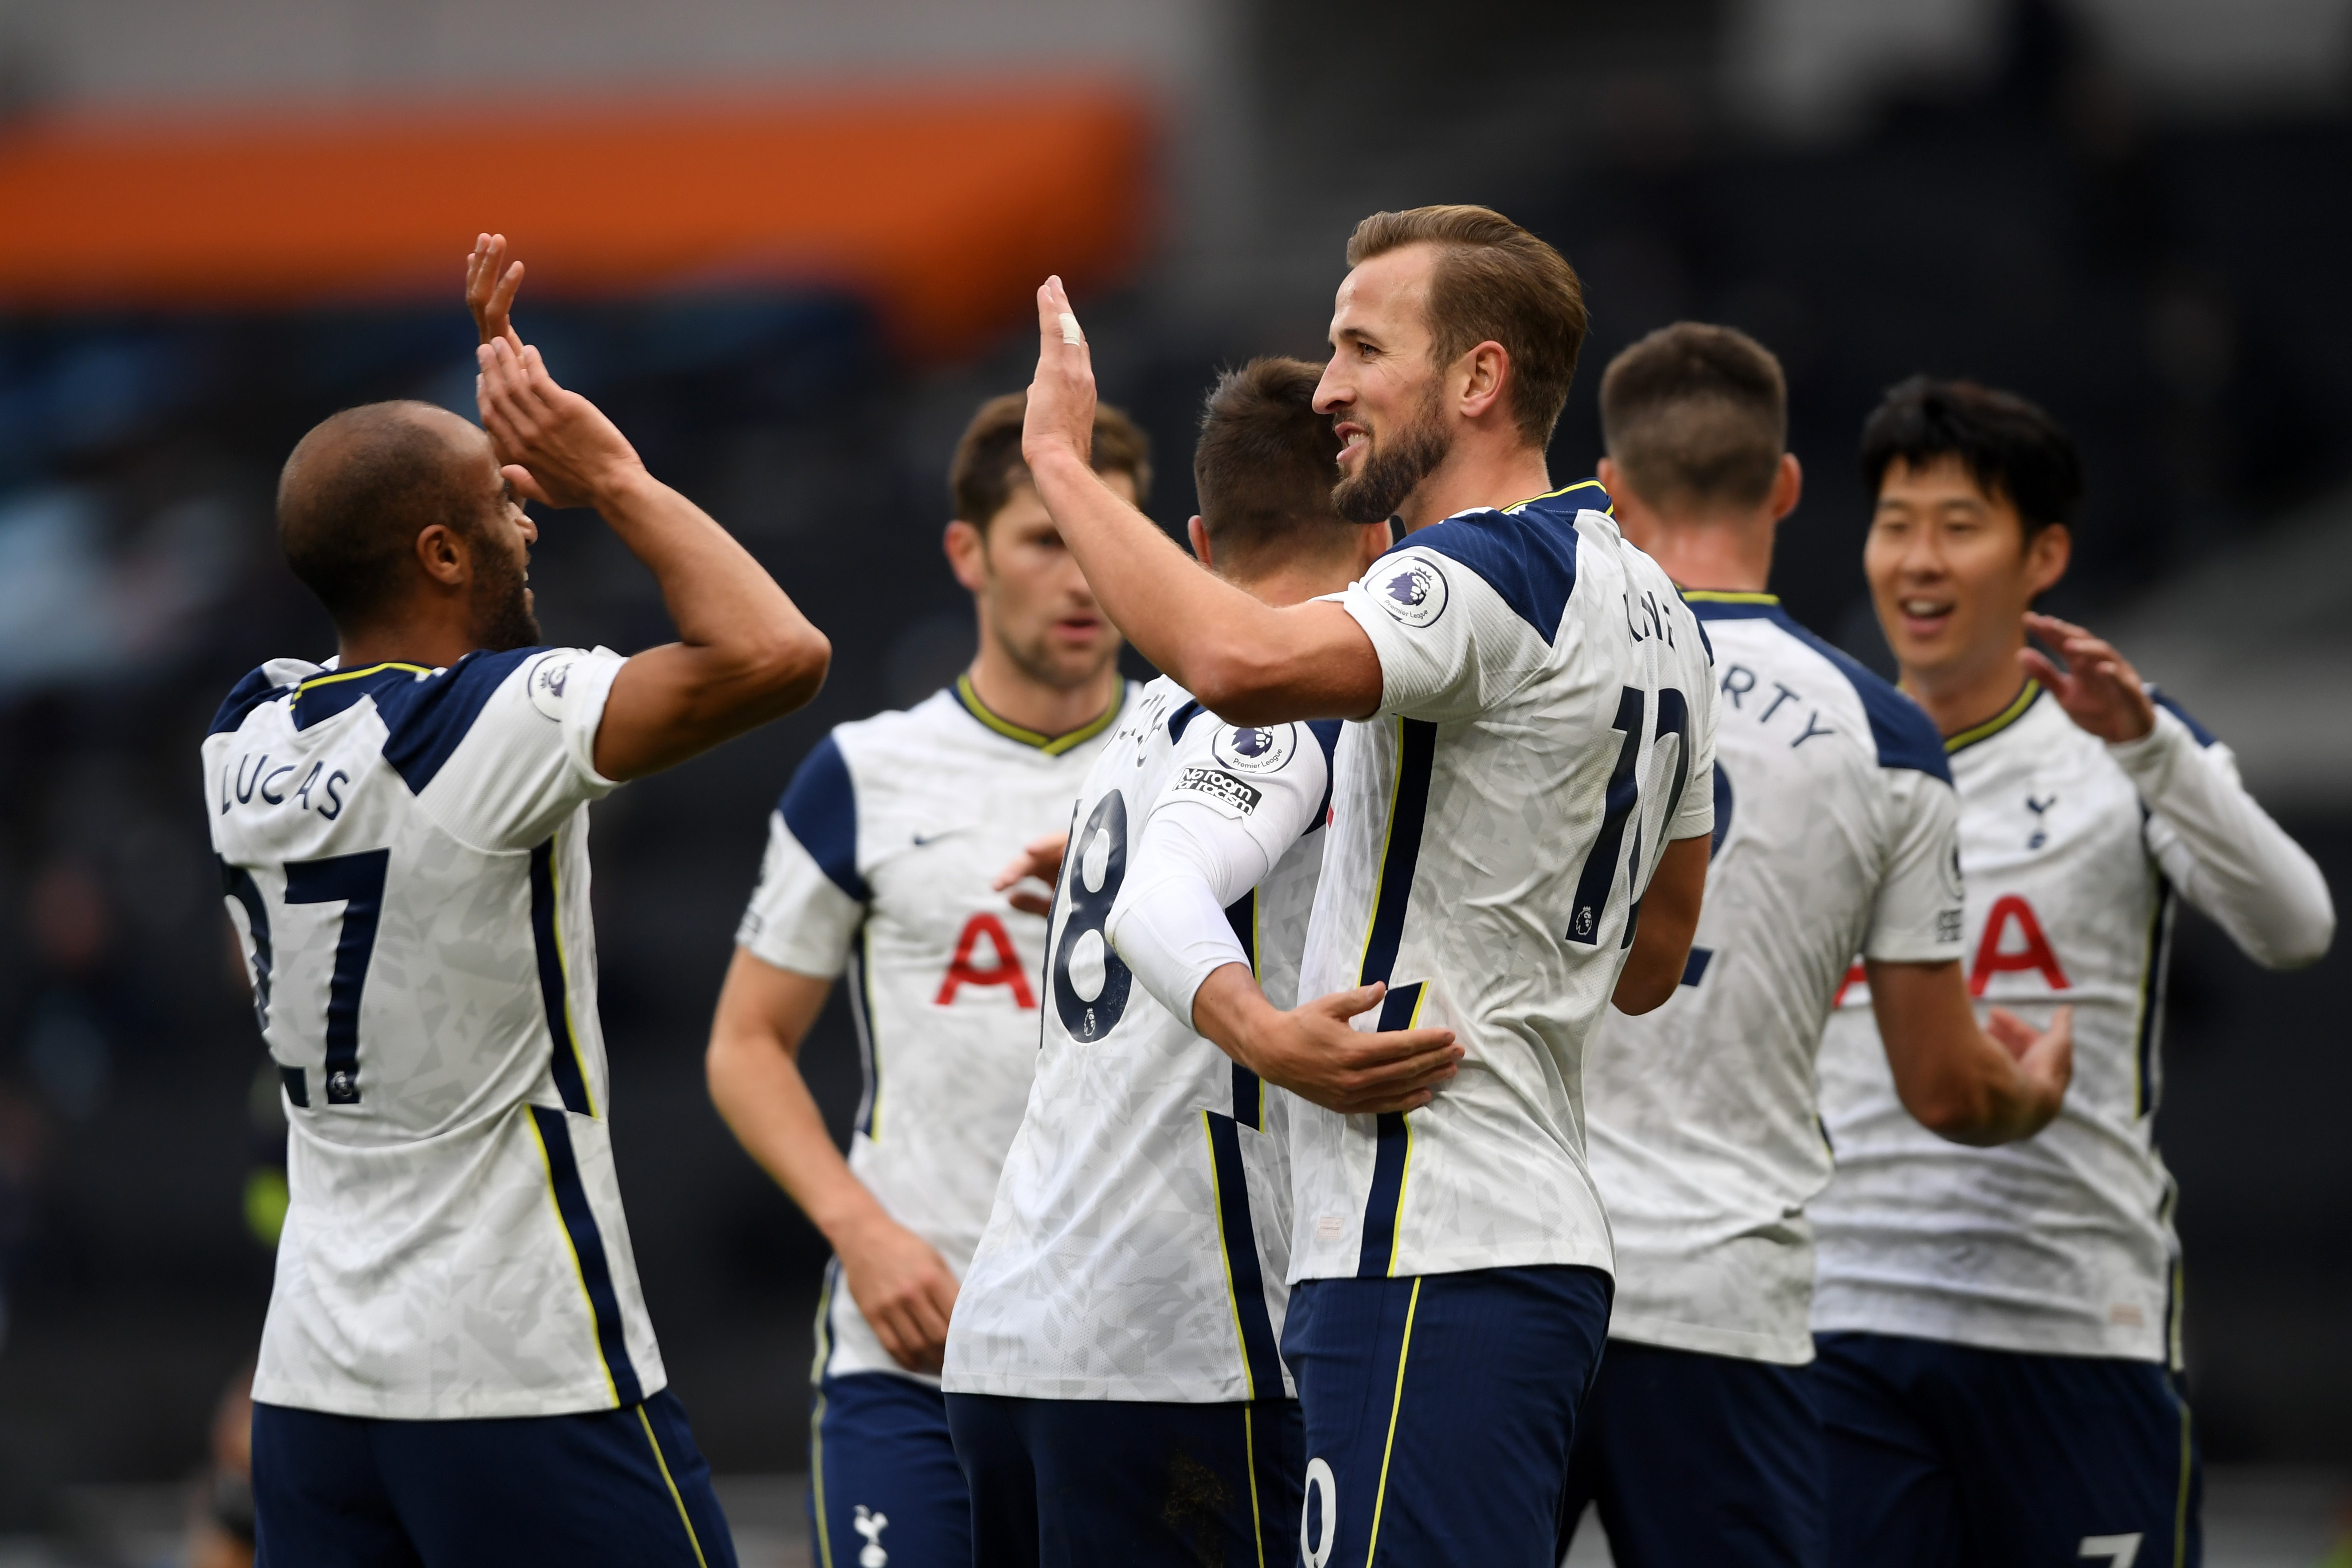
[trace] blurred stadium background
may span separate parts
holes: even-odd
[[[970,614],[937,553],[949,447],[975,401],[1027,380],[1030,287],[1049,269],[1073,279],[1107,387],[1158,443],[1157,518],[1182,523],[1194,406],[1215,368],[1264,351],[1317,353],[1347,230],[1365,211],[1442,199],[1495,204],[1555,241],[1585,275],[1595,331],[1553,454],[1558,475],[1590,470],[1599,368],[1625,342],[1678,317],[1738,323],[1782,355],[1809,493],[1784,535],[1776,584],[1799,617],[1884,667],[1861,581],[1854,435],[1879,389],[1914,370],[1979,375],[2044,401],[2083,440],[2093,497],[2060,611],[2089,620],[2240,749],[2249,780],[2347,892],[2352,855],[2352,0],[1467,0],[1318,6],[1290,0],[0,0],[0,1563],[168,1562],[218,1397],[251,1350],[268,1294],[281,1133],[215,895],[194,763],[219,695],[265,656],[325,651],[331,631],[277,560],[269,512],[276,468],[299,433],[336,406],[404,395],[472,411],[460,259],[478,229],[503,228],[531,268],[519,321],[562,376],[610,409],[654,466],[736,530],[835,638],[834,677],[809,710],[596,810],[604,1000],[633,1235],[674,1380],[759,1552],[792,1552],[819,1239],[730,1142],[701,1089],[703,1033],[775,793],[826,726],[930,691],[970,654]],[[2191,1378],[2213,1480],[2215,1564],[2352,1563],[2352,1081],[2344,949],[2309,973],[2265,976],[2191,915],[2174,970],[2161,1140],[2183,1186]],[[667,635],[653,582],[590,517],[554,517],[534,577],[550,640],[635,647]],[[812,1074],[845,1127],[858,1070],[839,1005],[808,1047]]]

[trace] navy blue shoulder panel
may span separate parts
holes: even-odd
[[[1515,513],[1494,510],[1467,512],[1406,536],[1393,550],[1421,547],[1463,563],[1485,580],[1548,645],[1553,643],[1575,581],[1579,537],[1571,521],[1581,506],[1549,510],[1539,500]]]
[[[207,731],[208,735],[236,731],[254,709],[291,689],[273,684],[263,668],[257,668],[245,677],[234,687],[216,712]]]
[[[1852,686],[1865,710],[1882,767],[1910,769],[1951,783],[1952,777],[1941,734],[1922,709],[1889,683],[1851,657],[1779,611],[1771,618],[1836,667]]]
[[[789,829],[831,880],[853,900],[865,904],[872,896],[856,866],[857,815],[854,783],[835,735],[829,734],[803,760],[780,800],[778,809]]]
[[[1197,700],[1189,699],[1171,714],[1168,725],[1171,742],[1179,742],[1192,721],[1206,710]]]
[[[1320,746],[1326,763],[1326,784],[1321,802],[1307,829],[1310,833],[1320,828],[1327,820],[1336,780],[1336,749],[1343,726],[1342,720],[1307,720],[1305,725]]]
[[[382,753],[415,793],[421,793],[457,748],[494,691],[513,670],[544,648],[534,647],[499,652],[476,651],[446,670],[420,679],[398,670],[387,671],[384,684],[358,680],[348,683],[352,688],[368,685],[389,732]]]
[[[2216,742],[2217,737],[2203,726],[2175,700],[2156,688],[2150,687],[2147,693],[2157,705],[2169,711],[2186,726],[2200,747],[2209,747]]]

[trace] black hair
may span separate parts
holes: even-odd
[[[331,416],[302,437],[282,469],[277,501],[278,531],[288,563],[341,629],[363,626],[394,603],[411,579],[416,538],[424,529],[437,522],[478,538],[489,500],[471,483],[465,456],[442,425],[455,419],[432,405],[404,401],[364,405]]]
[[[1861,443],[1861,471],[1870,495],[1876,496],[1888,468],[1898,460],[1916,469],[1946,456],[1958,457],[1972,479],[1989,495],[2008,500],[2016,509],[2027,539],[2053,524],[2073,524],[2085,493],[2083,464],[2073,438],[2044,409],[2021,396],[1964,380],[1938,380],[1919,374],[1891,388],[1865,422]]]

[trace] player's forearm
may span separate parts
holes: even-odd
[[[1700,837],[1671,842],[1637,908],[1638,922],[1633,943],[1612,993],[1612,1005],[1634,1016],[1654,1010],[1673,996],[1684,975],[1702,908],[1709,837]]]
[[[2154,817],[2176,842],[2167,868],[2191,903],[2221,923],[2242,950],[2267,967],[2289,970],[2316,962],[2331,945],[2336,918],[2326,879],[2312,858],[2267,813],[2216,754],[2200,747],[2184,724],[2169,713],[2162,713],[2145,740],[2110,747],[2110,754],[2126,769]]]
[[[685,652],[693,657],[709,681],[735,701],[787,711],[806,702],[821,685],[829,664],[830,645],[757,560],[700,508],[638,467],[617,473],[599,489],[596,500],[599,514],[656,578]]]
[[[1992,1146],[2033,1135],[2056,1114],[2059,1100],[1979,1025],[1956,963],[1921,963],[1869,961],[1866,965],[1872,1001],[1899,1101],[1919,1124],[1948,1141],[1972,1146]]]
[[[1346,615],[1327,605],[1275,608],[1200,567],[1152,522],[1110,490],[1083,460],[1064,451],[1039,452],[1032,478],[1108,615],[1141,653],[1213,712],[1237,723],[1274,723],[1310,718],[1358,718],[1369,713],[1380,700],[1379,667],[1367,638],[1358,658],[1337,658],[1315,629],[1314,610]]]
[[[885,1215],[879,1203],[851,1171],[830,1134],[785,1042],[770,1032],[720,1029],[714,1032],[705,1065],[713,1104],[743,1147],[837,1249],[846,1235]]]

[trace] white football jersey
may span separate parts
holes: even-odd
[[[1612,1267],[1608,1228],[1586,1167],[1580,1085],[1584,1045],[1621,973],[1639,900],[1667,842],[1709,832],[1717,694],[1704,633],[1661,568],[1622,538],[1598,484],[1590,481],[1503,510],[1471,510],[1410,535],[1342,596],[1378,651],[1384,689],[1375,717],[1346,725],[1337,756],[1333,814],[1299,987],[1308,997],[1385,981],[1389,995],[1358,1027],[1450,1026],[1468,1054],[1429,1106],[1409,1113],[1342,1116],[1301,1101],[1294,1108],[1291,1144],[1296,1213],[1292,1278],[1381,1277],[1542,1264]]]
[[[1790,620],[1769,594],[1685,594],[1712,641],[1720,700],[1714,774],[1714,838],[1705,903],[1681,989],[1661,1007],[1638,1018],[1609,1010],[1587,1053],[1584,1079],[1592,1169],[1612,1225],[1618,1273],[1610,1334],[1623,1340],[1791,1365],[1811,1360],[1812,1243],[1805,1207],[1831,1178],[1831,1156],[1819,1127],[1814,1058],[1836,990],[1854,952],[1885,961],[1937,963],[1959,957],[1962,912],[1956,802],[1941,740],[1929,718],[1906,697]]]
[[[2042,1028],[2059,1003],[2074,1005],[2074,1074],[2059,1117],[2032,1140],[1984,1150],[1949,1143],[1923,1130],[1899,1105],[1860,976],[1850,976],[1820,1055],[1822,1102],[1837,1172],[1813,1209],[1818,1238],[1815,1330],[1874,1331],[2021,1352],[2179,1363],[2179,1246],[2172,1221],[2177,1189],[2151,1138],[2160,1092],[2163,993],[2175,890],[2221,922],[2242,946],[2266,963],[2308,962],[2326,947],[2334,920],[2317,868],[2243,791],[2229,752],[2169,710],[2143,741],[2112,747],[2079,728],[2031,682],[2003,714],[1947,741],[1960,805],[1960,856],[1966,878],[1965,962],[1971,993]]]
[[[1287,1300],[1288,1177],[1281,1135],[1289,1100],[1191,1029],[1191,1001],[1200,973],[1157,995],[1137,981],[1114,942],[1134,909],[1122,891],[1154,883],[1145,861],[1173,820],[1197,815],[1194,841],[1221,839],[1228,860],[1251,862],[1224,916],[1272,1000],[1290,1006],[1320,858],[1337,723],[1226,726],[1164,677],[1151,683],[1095,764],[1077,802],[1055,913],[1038,1075],[954,1317],[945,1361],[948,1390],[1038,1398],[1208,1403],[1286,1395],[1291,1388],[1277,1350]]]
[[[1072,802],[1133,691],[1084,729],[1050,740],[1000,719],[963,678],[915,707],[838,726],[803,760],[772,815],[765,862],[736,939],[756,957],[779,968],[827,980],[845,973],[866,1082],[848,1151],[849,1166],[895,1219],[927,1240],[961,1276],[973,1254],[1034,1072],[1045,920],[1013,909],[990,883],[1029,841],[1067,826]],[[937,1381],[902,1368],[882,1347],[833,1269],[820,1303],[814,1376],[882,1371]]]
[[[626,1406],[664,1387],[665,1373],[638,1285],[614,1165],[590,906],[587,803],[615,787],[593,767],[593,744],[620,658],[607,650],[530,649],[470,655],[446,670],[388,663],[344,672],[291,658],[265,665],[234,689],[202,745],[211,829],[233,922],[240,928],[263,1038],[284,1079],[289,1200],[253,1388],[257,1402],[355,1415],[404,1419],[509,1417]]]

